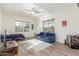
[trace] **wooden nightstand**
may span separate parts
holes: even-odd
[[[7,47],[4,49],[0,49],[0,56],[9,56],[18,55],[18,45],[16,41],[8,41],[7,43]]]

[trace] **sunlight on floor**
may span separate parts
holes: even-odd
[[[52,44],[47,43],[36,39],[31,39],[33,40],[28,40],[21,42],[20,43],[20,44],[24,44],[28,45],[27,48],[28,49],[32,49],[36,52],[38,52],[52,45]]]

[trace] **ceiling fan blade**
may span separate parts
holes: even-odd
[[[25,11],[33,11],[31,10],[25,9]]]

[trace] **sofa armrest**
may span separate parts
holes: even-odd
[[[35,35],[37,36],[41,35],[39,34]]]

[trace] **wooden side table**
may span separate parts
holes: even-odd
[[[3,49],[0,49],[0,56],[9,56],[18,55],[18,45],[16,41],[8,41],[7,43],[7,47]]]

